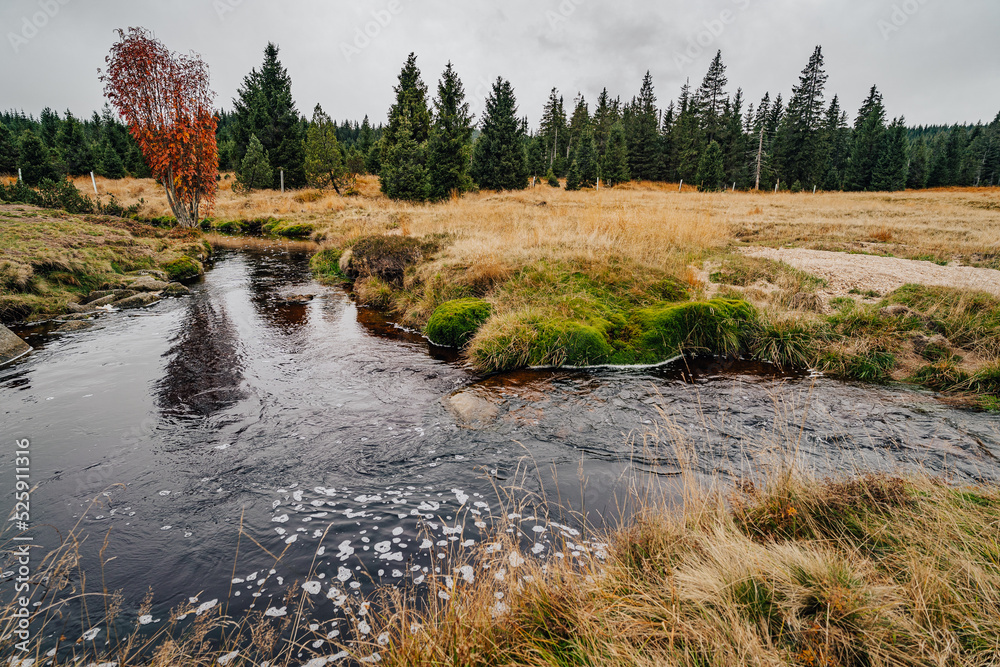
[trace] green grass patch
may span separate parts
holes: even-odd
[[[200,262],[189,257],[185,256],[166,263],[162,265],[163,270],[167,273],[168,278],[172,281],[179,281],[197,277],[202,274],[204,270]]]
[[[491,315],[492,307],[488,302],[475,298],[468,298],[444,302],[435,310],[428,321],[425,331],[432,342],[436,344],[454,347],[464,347],[474,335],[481,326]]]
[[[746,287],[761,281],[781,286],[792,291],[809,292],[826,285],[827,281],[797,269],[786,263],[772,259],[749,257],[741,255],[732,255],[723,259],[720,268],[710,274],[710,280],[715,283],[742,287]]]
[[[288,238],[299,239],[308,237],[314,232],[316,228],[315,224],[306,222],[298,222],[283,220],[269,219],[261,224],[261,233],[272,236],[276,236]],[[246,229],[250,229],[249,225]]]
[[[314,254],[310,259],[310,267],[317,279],[327,282],[341,282],[345,277],[340,268],[340,261],[343,254],[343,250],[336,247],[328,247]]]

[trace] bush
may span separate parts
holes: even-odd
[[[426,326],[426,332],[430,340],[437,345],[456,347],[464,347],[471,339],[482,325],[491,315],[492,307],[488,302],[475,298],[467,298],[447,302],[442,304],[433,312]]]
[[[421,260],[426,252],[431,250],[432,246],[415,238],[400,236],[388,236],[379,235],[360,238],[351,245],[352,255],[350,270],[350,277],[374,276],[391,283],[401,283],[407,268]]]

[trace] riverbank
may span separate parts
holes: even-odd
[[[197,276],[204,271],[203,262],[210,256],[211,247],[204,243],[201,232],[156,227],[132,220],[108,216],[76,215],[19,204],[0,204],[0,323],[45,319],[64,313],[96,290],[123,288],[138,272],[152,272],[164,280],[181,280]]]

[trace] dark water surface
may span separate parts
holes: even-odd
[[[901,389],[848,385],[820,377],[781,374],[767,366],[709,360],[657,369],[537,370],[482,379],[454,356],[354,305],[344,290],[311,282],[307,257],[275,251],[225,253],[189,297],[166,300],[148,309],[106,315],[90,330],[61,335],[39,329],[22,332],[37,351],[0,371],[0,411],[7,454],[0,458],[0,492],[12,506],[14,439],[32,441],[32,534],[49,549],[79,521],[86,571],[96,572],[101,542],[108,536],[106,586],[125,594],[125,624],[136,622],[135,609],[150,586],[156,597],[148,626],[165,621],[169,609],[189,600],[196,606],[229,600],[230,614],[251,608],[281,615],[284,588],[296,579],[332,609],[377,581],[394,582],[441,566],[440,554],[459,544],[473,545],[488,517],[503,512],[494,487],[516,484],[584,512],[593,523],[618,514],[629,480],[646,471],[668,481],[684,459],[705,479],[759,472],[792,456],[817,473],[920,468],[966,480],[997,479],[1000,433],[996,417],[947,407],[927,394]],[[566,558],[582,558],[602,547],[576,538],[573,520],[539,514],[520,517],[525,534],[537,536],[536,553],[562,549]],[[456,391],[467,391],[497,407],[495,419],[476,429],[462,428],[444,403]],[[318,295],[306,305],[288,305],[283,299],[298,292]],[[237,551],[240,522],[263,548],[243,538]],[[12,595],[9,578],[0,584],[4,602]]]

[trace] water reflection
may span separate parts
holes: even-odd
[[[232,406],[246,395],[240,386],[243,378],[243,361],[240,356],[236,329],[222,305],[211,301],[199,299],[190,301],[187,316],[165,357],[169,357],[163,376],[157,383],[157,398],[162,411],[165,415],[206,417]]]

